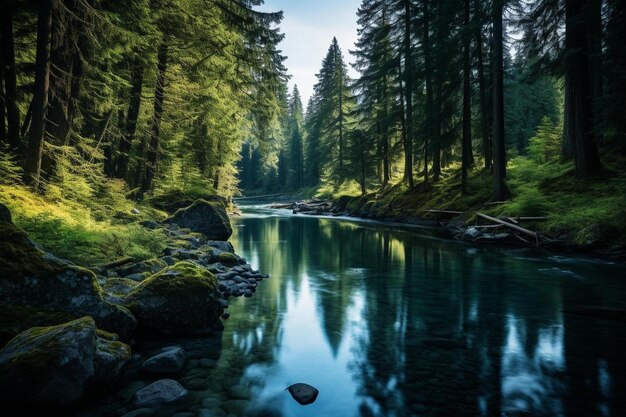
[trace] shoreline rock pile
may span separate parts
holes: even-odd
[[[105,266],[86,269],[56,258],[42,250],[12,223],[8,209],[0,204],[0,240],[4,242],[0,259],[0,295],[5,309],[55,313],[45,325],[50,327],[32,327],[25,318],[23,323],[11,323],[10,329],[24,331],[16,336],[0,351],[0,400],[12,403],[28,404],[32,406],[68,404],[79,400],[87,391],[115,383],[122,369],[130,359],[130,346],[124,343],[141,336],[204,335],[223,329],[222,319],[228,318],[228,297],[251,296],[261,280],[270,277],[256,271],[242,258],[235,254],[232,245],[227,240],[233,232],[224,206],[218,202],[199,200],[187,208],[181,209],[163,223],[146,222],[143,227],[164,229],[174,243],[158,258],[142,261],[127,259]],[[174,401],[187,395],[185,389],[174,381],[162,380],[154,383],[149,390],[135,395],[136,404]],[[148,374],[173,374],[185,363],[185,351],[173,348],[158,354],[144,363],[142,371]],[[59,322],[59,317],[70,317],[76,320]],[[66,384],[75,387],[60,394]],[[12,383],[16,380],[24,381],[22,385]]]

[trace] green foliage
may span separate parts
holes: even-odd
[[[0,185],[6,185],[21,184],[23,176],[23,171],[20,166],[16,163],[15,158],[4,146],[0,146]]]
[[[95,219],[94,211],[87,206],[68,200],[52,200],[34,194],[24,187],[8,186],[0,186],[0,200],[9,207],[13,214],[14,222],[45,250],[61,258],[67,259],[80,265],[89,266],[110,262],[126,256],[142,259],[152,258],[161,254],[167,242],[167,235],[160,230],[148,230],[135,223],[117,220],[108,215],[102,220]],[[154,210],[140,206],[142,214],[151,218]],[[127,207],[109,208],[113,212]],[[96,199],[90,203],[95,206],[100,204]],[[125,204],[132,204],[128,201],[124,200]],[[142,219],[138,215],[134,220]]]
[[[551,119],[546,116],[543,119],[537,130],[536,134],[530,140],[528,148],[528,153],[530,157],[535,163],[542,164],[556,162],[558,161],[561,155],[561,144],[563,135],[561,123],[553,123]]]

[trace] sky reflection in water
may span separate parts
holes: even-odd
[[[291,416],[500,416],[504,412],[528,412],[535,416],[559,416],[626,415],[626,402],[619,393],[626,392],[624,353],[626,331],[623,323],[571,316],[561,311],[575,305],[599,305],[624,308],[626,289],[621,266],[525,252],[473,247],[421,237],[374,223],[356,223],[327,219],[273,215],[263,209],[253,209],[254,214],[235,220],[234,248],[257,268],[272,274],[272,278],[262,283],[254,297],[233,302],[223,339],[223,353],[239,357],[242,384],[253,387],[252,413]],[[296,381],[315,385],[321,392],[316,403],[302,408],[283,390]]]

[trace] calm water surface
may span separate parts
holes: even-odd
[[[253,388],[252,405],[270,405],[285,416],[500,416],[503,412],[524,411],[534,416],[626,416],[626,324],[565,314],[562,310],[579,305],[626,307],[626,269],[606,263],[533,253],[528,251],[481,248],[421,237],[410,231],[372,223],[363,223],[287,215],[251,206],[243,218],[235,220],[234,248],[258,269],[272,274],[253,298],[237,300],[230,309],[232,316],[223,335],[223,350],[237,352],[243,362],[241,383]],[[321,390],[317,403],[302,408],[282,390],[294,382],[308,382]]]
[[[256,268],[273,276],[260,284],[254,297],[231,300],[230,317],[222,334],[211,339],[161,341],[137,347],[142,354],[165,344],[181,343],[190,359],[183,374],[175,377],[191,391],[185,402],[158,409],[157,416],[191,417],[262,416],[268,417],[447,416],[626,416],[626,323],[563,314],[563,310],[579,305],[626,308],[626,268],[609,263],[556,256],[528,251],[477,247],[420,236],[413,231],[381,224],[290,215],[286,212],[250,206],[243,217],[234,220],[233,246]],[[132,369],[127,372],[125,386],[102,405],[91,404],[80,416],[111,416],[125,414],[134,391],[157,378],[149,379]],[[321,390],[316,403],[300,407],[284,389],[297,381],[308,383]]]

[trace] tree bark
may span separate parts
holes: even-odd
[[[491,169],[491,162],[492,158],[491,153],[491,144],[489,132],[489,128],[487,102],[487,98],[485,88],[485,80],[483,60],[483,46],[482,25],[480,9],[480,0],[474,0],[475,12],[476,19],[478,23],[476,30],[476,41],[477,65],[479,88],[479,97],[480,113],[483,157],[484,161],[484,167],[487,171]]]
[[[6,101],[4,90],[4,66],[2,60],[2,54],[0,50],[0,144],[4,144],[7,140],[6,121],[6,109],[5,105]],[[2,35],[0,30],[0,49],[2,45]]]
[[[593,79],[590,69],[591,68],[589,50],[589,33],[590,29],[585,11],[585,0],[566,0],[566,44],[565,69],[569,90],[568,96],[570,109],[568,130],[573,148],[577,177],[588,177],[598,172],[601,166],[594,134],[593,91]]]
[[[508,193],[508,190],[505,182],[506,174],[506,159],[504,121],[504,94],[503,90],[504,86],[503,79],[504,72],[503,67],[503,27],[502,23],[503,5],[503,0],[495,0],[493,6],[493,75],[494,79],[493,90],[493,147],[494,153],[493,158],[493,177],[494,181],[493,198],[498,201],[505,199]]]
[[[462,171],[461,175],[462,193],[467,194],[467,184],[468,170],[471,163],[471,133],[470,82],[470,40],[469,31],[470,7],[469,0],[464,0],[464,23],[466,32],[463,35],[463,42],[464,46],[463,57],[463,120],[462,155]]]
[[[413,125],[413,101],[412,103],[413,85],[412,56],[411,33],[411,4],[410,0],[404,0],[404,40],[403,38],[405,60],[404,75],[405,87],[404,92],[405,96],[406,116],[406,133],[404,147],[405,164],[404,171],[404,179],[410,188],[414,188],[413,173],[413,136],[414,132]],[[428,182],[428,168],[426,164],[425,171],[425,182]]]
[[[47,106],[49,82],[49,49],[52,0],[39,0],[39,4],[37,30],[37,38],[35,72],[35,80],[33,102],[33,110],[28,147],[25,163],[25,167],[26,181],[34,186],[35,190],[39,191],[39,186],[41,171],[41,161],[44,143],[45,127],[45,118]]]
[[[155,88],[154,107],[154,111],[151,125],[150,140],[150,145],[147,152],[145,177],[142,186],[142,191],[146,192],[152,189],[157,167],[159,151],[160,128],[163,110],[164,94],[165,78],[167,66],[168,43],[164,40],[160,46],[157,59],[157,76]]]
[[[424,41],[423,45],[424,53],[424,62],[426,93],[426,118],[425,141],[424,156],[425,170],[426,174],[428,169],[429,149],[429,138],[434,138],[433,131],[434,124],[433,109],[434,111],[432,62],[430,38],[430,16],[428,0],[423,0],[424,28]],[[433,180],[438,181],[441,168],[435,165],[435,159],[439,160],[433,156]]]
[[[13,34],[13,0],[5,0],[0,7],[0,14],[2,67],[3,73],[5,91],[4,95],[6,114],[7,137],[10,148],[18,154],[22,145],[20,131],[20,118],[19,109],[17,105],[17,84],[15,58],[15,50]]]
[[[136,132],[137,122],[139,114],[141,102],[141,96],[143,81],[143,64],[139,57],[136,57],[133,64],[133,68],[131,78],[131,88],[130,97],[126,122],[125,131],[119,146],[119,153],[115,175],[118,178],[125,179],[128,172],[128,165],[133,142]]]

